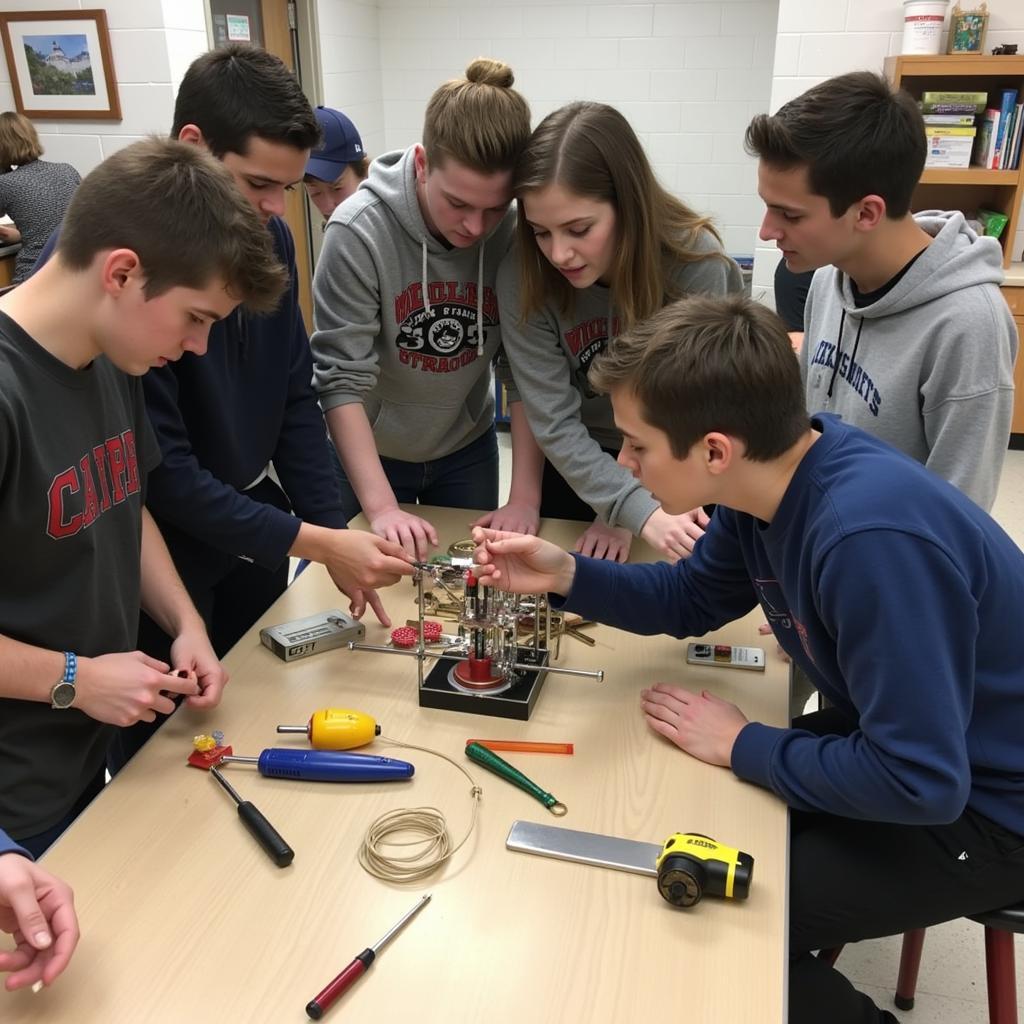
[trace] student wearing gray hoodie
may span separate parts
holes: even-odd
[[[532,491],[542,517],[594,520],[575,546],[581,554],[625,562],[635,534],[672,561],[688,557],[708,520],[703,510],[671,516],[617,459],[623,443],[607,396],[594,394],[586,378],[590,363],[616,334],[658,311],[668,301],[690,294],[722,295],[742,289],[739,269],[725,254],[709,219],[698,215],[658,185],[637,135],[620,112],[603,103],[575,102],[553,112],[536,128],[516,167],[513,185],[519,204],[518,244],[498,272],[498,297],[504,313],[503,342],[514,380],[506,382],[513,414],[521,403],[542,453],[531,472],[529,459],[520,457],[521,480],[532,472]]]
[[[510,246],[514,225],[510,182],[512,168],[529,134],[529,108],[514,89],[511,68],[499,62],[479,58],[468,67],[466,78],[441,85],[428,104],[422,145],[385,155],[373,163],[366,183],[331,215],[314,281],[315,331],[311,340],[317,390],[343,470],[343,506],[349,518],[363,510],[375,534],[401,544],[408,553],[422,559],[438,537],[429,521],[399,509],[400,502],[493,510],[497,503],[497,458],[491,366],[500,346],[499,313],[494,284],[498,265]],[[489,515],[507,529],[535,532],[537,523],[512,511],[500,510]],[[524,425],[518,421],[513,428],[514,453]]]
[[[776,241],[790,270],[817,269],[804,309],[806,334],[800,357],[809,411],[828,411],[894,445],[958,487],[987,511],[995,498],[1008,440],[1013,401],[1013,367],[1018,341],[1011,314],[998,288],[1003,279],[1001,246],[993,239],[977,236],[959,212],[909,214],[911,198],[925,162],[924,125],[914,100],[873,73],[857,72],[826,81],[783,106],[777,114],[756,116],[746,134],[747,149],[759,157],[759,191],[767,206],[760,238]]]

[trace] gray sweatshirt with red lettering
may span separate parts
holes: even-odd
[[[423,219],[416,194],[412,147],[377,158],[361,188],[335,210],[325,229],[324,244],[314,277],[314,380],[324,411],[349,403],[364,404],[380,455],[411,462],[429,461],[456,452],[481,436],[494,422],[491,364],[501,342],[495,284],[497,268],[510,245],[515,221],[512,209],[485,241],[466,249],[451,248],[432,236]]]
[[[505,361],[499,364],[499,375],[509,392],[509,402],[522,401],[533,434],[548,460],[576,492],[609,525],[623,527],[638,535],[659,503],[607,450],[619,451],[623,437],[615,425],[610,399],[593,391],[586,376],[592,361],[621,329],[611,290],[597,283],[574,294],[573,310],[564,313],[554,300],[539,312],[524,319],[521,313],[518,254],[514,249],[499,270],[498,295],[506,318],[503,332]],[[707,254],[707,258],[671,266],[666,274],[671,292],[680,296],[700,294],[723,295],[742,290],[740,270],[732,260],[711,255],[722,251],[714,235],[705,231],[698,237],[697,250]]]

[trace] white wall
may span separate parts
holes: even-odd
[[[627,116],[645,144],[661,181],[699,209],[715,214],[730,253],[752,255],[761,208],[756,196],[753,162],[742,153],[741,134],[754,113],[765,109],[770,91],[778,0],[718,0],[714,2],[587,1],[572,5],[543,0],[380,0],[380,49],[386,148],[401,148],[419,140],[427,99],[441,81],[461,75],[471,59],[485,54],[507,61],[516,73],[516,84],[531,105],[534,121],[573,99],[592,99],[614,104]],[[320,12],[336,3],[320,0]]]
[[[323,104],[344,111],[358,128],[366,151],[373,158],[388,149],[385,140],[385,121],[383,100],[380,35],[382,21],[376,0],[316,0],[319,33]]]
[[[900,53],[902,38],[902,5],[895,0],[779,0],[778,38],[776,44],[770,109],[774,111],[807,88],[831,76],[861,69],[882,71],[884,57]],[[988,0],[990,19],[985,51],[1002,43],[1024,43],[1024,2],[1020,0]],[[756,249],[754,287],[771,287],[776,264],[781,256],[773,245]],[[1024,241],[1023,224],[1013,244],[1013,257],[1020,259]]]
[[[47,159],[71,163],[83,175],[116,150],[150,133],[167,133],[171,127],[174,94],[181,77],[191,60],[208,47],[202,0],[64,0],[56,5],[52,0],[3,0],[4,12],[105,8],[122,112],[122,121],[65,121],[41,119],[35,121]],[[14,101],[6,60],[0,60],[0,110],[14,110]]]

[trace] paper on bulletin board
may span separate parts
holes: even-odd
[[[230,15],[226,15],[228,40],[232,41],[247,42],[251,41],[250,20],[248,16],[244,15]]]

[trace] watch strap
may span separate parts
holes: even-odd
[[[51,690],[51,707],[60,710],[69,708],[73,705],[76,694],[75,686],[77,675],[78,662],[77,655],[69,650],[64,652],[65,664],[64,671],[60,679],[56,682]]]

